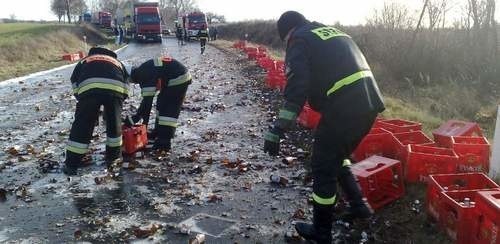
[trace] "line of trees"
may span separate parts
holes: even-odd
[[[78,19],[80,15],[88,10],[87,4],[86,4],[85,0],[52,0],[51,3],[51,10],[53,14],[57,17],[59,22],[61,22],[65,16],[67,19],[68,23],[71,23],[73,18],[74,23]]]

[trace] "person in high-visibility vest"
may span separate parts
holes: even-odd
[[[371,128],[378,114],[384,110],[384,104],[375,79],[363,54],[351,37],[336,28],[309,21],[300,13],[293,11],[288,11],[281,16],[277,23],[280,38],[287,43],[285,63],[287,82],[285,90],[285,102],[274,124],[265,136],[264,150],[272,155],[278,155],[280,141],[288,129],[294,125],[297,116],[307,100],[314,110],[321,112],[322,116],[314,136],[312,155],[313,193],[313,224],[297,223],[295,227],[298,233],[307,240],[314,240],[318,243],[328,243],[332,241],[331,232],[334,206],[336,202],[337,182],[346,194],[350,204],[346,218],[366,218],[371,216],[373,212],[364,199],[357,183],[349,167],[351,163],[349,159],[352,152]]]
[[[117,59],[117,55],[112,51],[104,48],[94,47],[89,50],[89,54],[77,64],[70,78],[74,94],[77,100],[75,115],[74,121],[72,125],[66,150],[66,158],[63,172],[68,175],[76,175],[78,168],[82,166],[82,159],[89,149],[89,143],[92,137],[93,130],[99,115],[100,106],[104,106],[104,111],[106,119],[106,134],[107,134],[105,159],[108,166],[114,163],[121,158],[122,135],[121,132],[121,119],[122,105],[124,100],[128,95],[128,79],[129,75],[124,65]]]
[[[169,57],[159,57],[147,61],[136,68],[132,68],[131,75],[131,82],[140,84],[141,89],[142,101],[136,113],[132,118],[134,124],[142,120],[143,125],[148,125],[154,97],[158,95],[156,107],[157,113],[154,132],[149,134],[154,138],[147,139],[155,139],[153,149],[158,152],[167,151],[171,150],[171,140],[174,136],[178,123],[178,119],[183,101],[188,87],[191,83],[192,78],[187,68],[181,62]]]

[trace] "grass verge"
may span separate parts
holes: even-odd
[[[36,23],[8,23],[4,24],[0,24],[0,81],[59,66],[68,63],[62,60],[63,53],[74,53],[80,51],[86,51],[85,49],[93,45],[104,45],[112,48],[116,48],[111,38],[101,31],[96,29],[92,26],[88,25],[46,24]],[[87,46],[83,41],[83,36],[87,37]]]

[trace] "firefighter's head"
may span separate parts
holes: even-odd
[[[280,39],[284,41],[288,35],[293,29],[301,26],[308,23],[309,22],[303,15],[298,12],[294,11],[288,11],[282,14],[277,22],[278,31],[280,38]]]
[[[117,58],[117,54],[114,52],[108,49],[100,47],[92,47],[89,51],[88,56],[97,54],[110,56],[114,58]]]

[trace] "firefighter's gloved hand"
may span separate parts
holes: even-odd
[[[284,132],[283,130],[277,127],[272,127],[265,135],[264,152],[267,153],[271,156],[277,156],[280,150],[280,138],[283,136]]]
[[[133,117],[127,116],[126,118],[122,120],[123,124],[128,127],[132,127],[135,123],[135,121],[133,121]]]

